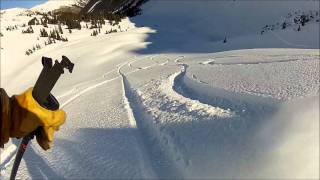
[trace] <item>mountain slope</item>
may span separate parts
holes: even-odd
[[[81,10],[81,14],[99,13],[104,12],[110,12],[118,14],[130,16],[134,16],[138,14],[140,10],[140,6],[148,0],[92,0],[87,3],[87,5]]]
[[[44,25],[31,25],[35,33],[22,33],[24,23],[39,15],[21,13],[21,9],[1,11],[1,86],[6,89],[9,95],[16,94],[33,85],[42,68],[41,57],[46,56],[58,59],[64,54],[75,64],[74,73],[62,75],[52,92],[57,98],[68,116],[66,122],[56,134],[53,149],[44,152],[34,140],[25,155],[18,173],[18,178],[25,179],[182,179],[232,179],[236,178],[249,179],[319,179],[319,173],[319,67],[319,21],[310,21],[298,31],[293,27],[271,29],[261,34],[261,30],[267,25],[288,20],[287,15],[295,11],[308,12],[316,9],[318,2],[314,1],[207,1],[161,1],[151,0],[142,6],[142,15],[124,19],[116,25],[108,21],[101,27],[101,33],[91,36],[94,26],[90,30],[91,22],[80,22],[81,29],[72,29],[70,34],[66,26],[62,26],[63,34],[69,41],[61,41],[45,46],[48,37],[38,37]],[[2,178],[8,178],[13,163],[14,153],[19,142],[14,138],[1,153],[0,166]],[[41,48],[28,55],[24,51],[36,44],[41,44]],[[55,24],[49,24],[47,30],[51,31],[60,27]],[[112,29],[118,32],[109,33]],[[256,15],[252,15],[253,9]]]
[[[50,0],[42,4],[36,6],[30,9],[30,10],[34,11],[45,12],[51,11],[64,7],[70,7],[78,4],[78,0],[68,0],[58,1],[54,0]]]
[[[266,25],[278,23],[289,13],[302,12],[308,12],[312,10],[318,11],[319,1],[229,1],[210,1],[206,2],[200,1],[169,1],[151,0],[142,6],[142,11],[143,15],[132,18],[132,21],[138,26],[144,26],[151,27],[157,32],[148,34],[150,35],[146,41],[151,42],[147,51],[140,51],[143,53],[164,51],[171,51],[171,48],[184,48],[186,45],[191,47],[182,51],[189,52],[210,52],[214,48],[217,41],[221,42],[226,38],[239,38],[244,36],[257,35],[257,38],[268,39],[261,36],[259,37],[261,31]],[[314,30],[313,36],[318,36],[318,27],[319,22],[314,22],[311,29]],[[312,44],[319,44],[318,38],[314,38]],[[243,41],[243,45],[248,47],[247,42]],[[255,12],[253,17],[252,12]],[[319,46],[314,47],[318,48]]]

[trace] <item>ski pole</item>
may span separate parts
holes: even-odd
[[[11,171],[10,180],[14,180],[16,176],[20,163],[24,153],[27,148],[29,141],[33,139],[35,135],[36,130],[23,138],[19,146],[15,159],[13,167]]]
[[[42,62],[43,68],[33,89],[32,95],[35,100],[42,106],[50,110],[54,110],[59,109],[59,104],[52,94],[50,93],[59,78],[64,72],[64,68],[69,70],[70,73],[72,73],[74,65],[66,56],[62,56],[61,62],[55,61],[55,63],[52,67],[52,58],[42,57]],[[16,176],[20,163],[25,152],[28,146],[28,144],[34,137],[40,129],[39,130],[40,126],[37,129],[29,134],[23,138],[19,146],[15,159],[12,170],[11,171],[10,180],[14,180]]]

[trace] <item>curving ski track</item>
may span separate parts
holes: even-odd
[[[162,162],[162,166],[152,161],[154,169],[158,174],[160,178],[176,178],[191,177],[187,170],[192,167],[192,158],[185,155],[189,150],[181,147],[181,142],[177,142],[174,131],[169,128],[163,128],[156,124],[163,120],[174,120],[175,113],[188,117],[196,117],[204,119],[216,119],[218,124],[221,119],[225,122],[237,120],[237,127],[243,126],[241,131],[253,129],[264,119],[265,115],[275,110],[278,105],[278,101],[272,101],[266,98],[258,98],[258,96],[250,96],[242,95],[241,98],[235,98],[239,94],[233,94],[228,92],[224,92],[223,97],[207,95],[203,95],[199,94],[191,88],[186,85],[185,79],[189,79],[186,75],[187,68],[186,64],[180,64],[181,71],[173,74],[166,80],[160,82],[156,82],[152,86],[158,86],[158,90],[152,88],[142,92],[132,89],[128,80],[125,75],[121,73],[123,80],[125,94],[130,106],[130,112],[132,112],[138,127],[141,133],[149,153],[151,160],[155,159]],[[182,109],[179,113],[175,107],[183,107],[186,111]],[[256,119],[256,123],[247,124],[253,119]],[[243,138],[251,135],[243,132]],[[172,173],[167,173],[165,177],[162,172],[168,172],[169,169]],[[165,110],[170,112],[168,116],[165,115]],[[233,134],[226,138],[234,139]],[[160,103],[158,107],[153,107],[156,103]],[[151,96],[146,95],[147,92],[151,92]],[[240,147],[244,149],[245,143]],[[221,123],[217,126],[223,125],[225,123]],[[206,88],[211,88],[208,84]],[[152,108],[157,108],[154,112]],[[158,155],[154,159],[154,154]],[[203,82],[194,82],[198,84]],[[184,148],[190,148],[188,145]],[[146,101],[153,101],[149,103]],[[156,149],[163,149],[160,151]]]

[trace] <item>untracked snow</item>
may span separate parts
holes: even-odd
[[[43,12],[47,12],[52,11],[58,9],[62,7],[71,7],[72,5],[76,5],[78,0],[48,0],[48,1],[42,4],[36,6],[30,9],[33,11]]]

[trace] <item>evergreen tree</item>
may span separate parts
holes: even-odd
[[[63,34],[63,30],[62,29],[61,24],[58,25],[59,33],[62,34]]]
[[[42,27],[48,28],[48,24],[47,26],[48,22],[48,19],[44,19],[42,25],[44,26]]]
[[[54,39],[56,38],[56,34],[54,30],[53,30],[51,31],[50,32],[50,37]]]
[[[69,40],[67,38],[63,38],[62,36],[61,40],[64,42],[67,42]]]
[[[32,26],[29,26],[26,30],[22,30],[22,33],[34,33]]]
[[[52,41],[50,37],[48,37],[48,41],[47,45],[48,45],[52,44]]]
[[[282,29],[285,29],[287,26],[286,22],[283,22],[282,25]]]
[[[300,19],[302,27],[303,26],[305,26],[305,23],[308,22],[308,19],[306,15],[301,15]]]
[[[48,37],[49,36],[47,31],[43,28],[43,37]]]
[[[227,37],[225,37],[223,41],[223,43],[227,43]]]
[[[58,31],[56,31],[56,38],[57,40],[61,40],[61,39],[60,35]]]
[[[36,20],[35,16],[34,18],[29,21],[28,20],[28,25],[31,26],[32,25],[36,25],[37,18]]]
[[[98,35],[98,31],[96,30],[95,29],[91,35],[93,36],[97,36]]]

